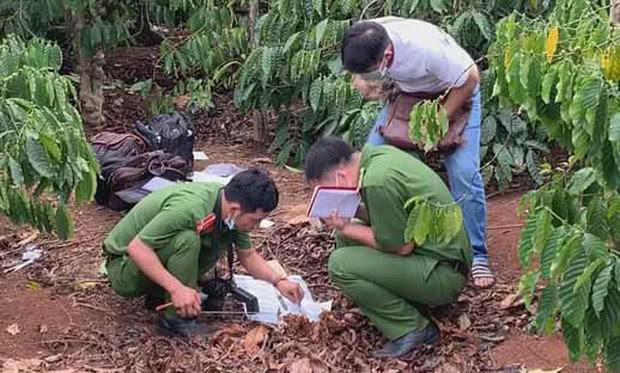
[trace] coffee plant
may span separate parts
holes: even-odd
[[[78,96],[81,114],[86,125],[90,127],[101,127],[105,121],[103,114],[103,87],[105,76],[103,69],[105,62],[105,52],[151,29],[142,23],[133,33],[130,29],[133,24],[139,24],[143,18],[139,17],[141,6],[146,0],[101,1],[89,0],[40,0],[26,1],[10,0],[0,3],[0,29],[3,35],[13,33],[25,38],[36,36],[50,38],[72,52],[68,57],[73,58],[79,75],[79,91]]]
[[[418,196],[406,201],[405,208],[409,213],[406,228],[404,234],[406,241],[414,243],[418,246],[427,245],[432,245],[447,244],[460,234],[464,234],[463,217],[461,207],[456,203],[442,205]]]
[[[538,330],[552,332],[558,325],[562,331],[572,359],[576,360],[585,355],[593,361],[601,357],[610,369],[620,369],[620,195],[620,96],[615,62],[620,60],[620,34],[617,28],[609,25],[609,4],[584,0],[558,0],[549,17],[533,19],[513,13],[497,25],[496,41],[488,53],[495,75],[494,94],[503,106],[520,106],[533,124],[544,129],[548,137],[568,150],[571,155],[569,162],[554,170],[546,169],[550,182],[523,198],[523,206],[528,218],[517,251],[525,273],[521,279],[520,291],[529,307],[537,288],[541,287],[534,325]]]
[[[206,87],[200,94],[206,99],[215,91],[235,88],[235,103],[246,112],[269,109],[279,113],[279,119],[271,149],[276,152],[279,163],[301,163],[310,145],[318,136],[339,135],[359,145],[370,127],[370,108],[376,108],[376,104],[365,104],[357,92],[350,88],[350,77],[343,73],[339,58],[340,37],[353,21],[389,15],[408,17],[418,17],[438,23],[450,32],[477,58],[494,38],[494,22],[514,9],[540,13],[547,8],[548,2],[513,1],[433,0],[379,1],[373,0],[306,0],[302,1],[282,0],[260,3],[260,14],[254,22],[251,18],[251,1],[189,1],[172,0],[155,2],[162,5],[152,18],[178,22],[180,13],[188,15],[183,23],[190,34],[180,40],[171,38],[162,44],[162,60],[167,73],[197,79]],[[203,99],[195,104],[208,107],[212,101]],[[180,89],[172,94],[181,94]]]
[[[435,148],[447,132],[449,126],[447,112],[439,102],[439,100],[433,100],[429,101],[425,101],[415,105],[410,112],[409,129],[409,137],[415,144],[420,144],[424,151],[427,152]]]
[[[95,191],[98,166],[85,137],[79,113],[72,103],[77,97],[72,81],[59,74],[62,58],[60,47],[52,43],[35,38],[25,42],[15,37],[9,37],[0,44],[0,211],[15,223],[28,223],[43,231],[54,231],[62,238],[67,238],[72,233],[72,222],[67,210],[67,205],[73,193],[77,202],[92,200]]]

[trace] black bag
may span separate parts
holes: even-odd
[[[194,127],[190,119],[175,111],[173,114],[166,114],[157,116],[145,124],[140,121],[135,122],[135,128],[138,134],[142,136],[148,144],[151,151],[156,150],[162,150],[167,153],[181,156],[185,161],[190,169],[193,167],[193,149],[195,138],[195,132]]]
[[[102,205],[107,205],[110,194],[107,181],[111,174],[130,159],[140,154],[144,153],[147,149],[147,143],[141,138],[132,134],[121,134],[109,132],[102,132],[92,137],[90,143],[100,167],[101,174],[101,178],[98,182],[95,196],[96,202]]]
[[[109,194],[106,206],[114,210],[120,211],[128,209],[149,193],[141,188],[154,177],[160,177],[171,181],[186,180],[189,170],[184,159],[179,156],[159,151],[140,154],[129,159],[119,167],[112,171],[105,180],[106,187],[109,192]]]

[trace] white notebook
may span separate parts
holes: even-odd
[[[341,217],[346,218],[350,218],[354,217],[361,201],[360,195],[357,189],[353,188],[324,187],[318,186],[314,191],[308,210],[308,216],[312,218],[325,218],[331,216],[335,211]]]

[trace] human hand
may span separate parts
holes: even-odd
[[[448,130],[446,136],[438,143],[437,148],[440,152],[446,153],[450,153],[456,150],[464,141],[462,136],[456,131],[452,130]]]
[[[280,291],[280,293],[292,302],[296,304],[300,304],[304,294],[302,288],[298,283],[284,279],[280,279],[276,284],[276,288]]]
[[[170,293],[172,303],[180,317],[185,318],[190,318],[197,317],[201,311],[201,300],[199,294],[196,290],[186,286],[182,285]]]
[[[350,222],[349,218],[341,218],[335,210],[330,217],[324,218],[322,219],[323,223],[329,227],[338,231],[342,231],[346,225],[347,226]]]
[[[399,250],[395,252],[396,255],[405,256],[406,256],[410,255],[413,251],[415,247],[414,244],[410,243],[411,244],[407,244],[399,248]]]

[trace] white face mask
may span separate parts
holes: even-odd
[[[233,218],[230,216],[223,220],[223,222],[227,227],[229,230],[233,230],[235,227],[235,223]]]
[[[385,59],[383,59],[378,69],[370,72],[358,74],[364,80],[370,81],[373,80],[383,80],[387,75],[388,67],[388,63],[386,63]]]

